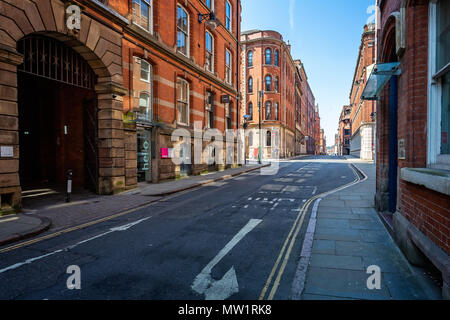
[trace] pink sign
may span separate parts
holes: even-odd
[[[168,148],[161,148],[161,158],[163,159],[167,159],[168,157]]]

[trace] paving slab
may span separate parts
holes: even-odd
[[[332,254],[322,254],[312,253],[311,256],[310,265],[314,267],[330,268],[334,269],[357,270],[364,270],[363,265],[362,258],[355,256],[348,256]]]
[[[314,234],[310,259],[305,272],[302,268],[304,281],[302,298],[310,300],[347,299],[427,299],[425,287],[413,272],[411,267],[380,220],[373,206],[373,202],[375,191],[375,165],[368,163],[359,163],[355,166],[361,169],[367,176],[363,181],[355,185],[339,191],[322,199],[317,209]],[[375,266],[380,268],[381,289],[368,289],[367,280],[372,274],[367,271],[369,266]]]

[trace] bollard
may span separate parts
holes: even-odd
[[[67,175],[67,189],[66,198],[66,202],[70,202],[71,200],[70,195],[71,197],[72,185],[72,170],[69,169]]]

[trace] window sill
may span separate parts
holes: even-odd
[[[413,184],[422,185],[427,188],[434,191],[445,194],[450,196],[450,171],[444,170],[425,168],[402,168],[400,174],[400,178],[403,180]]]

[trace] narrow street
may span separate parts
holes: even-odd
[[[257,171],[165,198],[144,209],[104,222],[30,245],[3,253],[0,265],[0,299],[213,299],[290,299],[292,295],[292,286],[310,211],[301,217],[301,207],[313,196],[349,183],[358,178],[345,160],[327,156],[312,156],[301,160],[281,161],[278,175],[264,176]],[[66,284],[69,275],[66,271],[69,265],[79,265],[81,272],[81,290],[68,290]],[[195,279],[199,282],[209,282],[207,290],[200,285],[194,285]],[[298,234],[293,232],[300,223],[301,227]],[[221,290],[213,290],[216,285]]]

